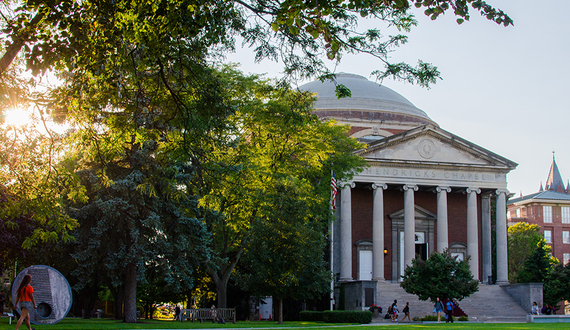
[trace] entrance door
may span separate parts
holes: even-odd
[[[415,232],[415,254],[420,255],[422,260],[427,260],[428,255],[427,250],[428,252],[428,245],[425,239],[425,232]],[[400,273],[398,281],[401,281],[401,278],[404,274],[404,270],[405,266],[404,261],[404,233],[402,230],[400,233],[399,256],[399,269]]]
[[[416,258],[419,254],[421,260],[427,260],[427,244],[425,243],[416,243],[415,246],[415,252]]]
[[[372,251],[368,250],[360,250],[359,253],[359,280],[372,280]]]

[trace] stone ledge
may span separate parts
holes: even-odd
[[[527,323],[566,323],[566,322],[570,323],[570,314],[566,315],[527,315]]]

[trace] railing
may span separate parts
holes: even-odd
[[[230,321],[235,324],[236,322],[236,317],[235,308],[219,308],[215,309],[203,308],[198,309],[181,309],[180,314],[180,321],[190,320],[193,322],[199,320],[201,323],[205,320],[212,320],[212,323],[222,319],[226,322]]]

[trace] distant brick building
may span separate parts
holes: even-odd
[[[416,254],[426,259],[435,251],[441,252],[447,249],[461,259],[471,256],[470,266],[475,278],[485,283],[492,274],[491,265],[492,250],[496,251],[498,258],[497,283],[508,283],[506,215],[507,173],[516,168],[517,164],[439,127],[428,115],[395,91],[370,81],[360,75],[338,74],[336,83],[346,85],[352,92],[352,97],[340,99],[336,97],[334,83],[314,81],[300,87],[317,93],[316,113],[322,120],[331,119],[351,126],[350,135],[367,144],[367,148],[358,152],[370,165],[362,172],[356,174],[351,182],[341,183],[337,197],[337,220],[333,229],[333,270],[337,275],[338,283],[386,281],[398,282],[406,265],[410,265]],[[496,197],[498,220],[496,246],[491,245],[491,201]],[[365,308],[366,303],[357,299],[344,307],[348,309]]]
[[[541,227],[541,232],[546,241],[552,248],[552,255],[565,264],[570,261],[570,187],[565,187],[557,165],[553,155],[552,164],[548,176],[544,189],[541,182],[539,191],[533,194],[510,199],[507,204],[508,210],[508,221],[510,225],[517,222],[527,222],[530,224],[535,224]]]

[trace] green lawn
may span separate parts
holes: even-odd
[[[248,328],[256,328],[285,327],[302,329],[305,328],[331,328],[331,330],[359,330],[376,329],[379,327],[388,327],[391,329],[441,329],[485,329],[489,330],[493,329],[547,329],[551,330],[562,329],[568,329],[569,325],[564,323],[542,324],[512,323],[469,323],[439,324],[435,323],[425,324],[397,324],[383,323],[364,325],[336,325],[313,322],[285,322],[282,326],[274,322],[263,321],[245,322],[230,323],[223,325],[208,323],[177,322],[170,320],[141,320],[136,324],[127,324],[113,320],[105,319],[93,319],[87,320],[76,318],[67,318],[54,325],[31,325],[38,330],[82,330],[127,329],[203,329]],[[9,326],[7,317],[2,317],[0,320],[0,330],[15,329],[15,323]],[[20,329],[25,330],[26,328],[24,324]]]

